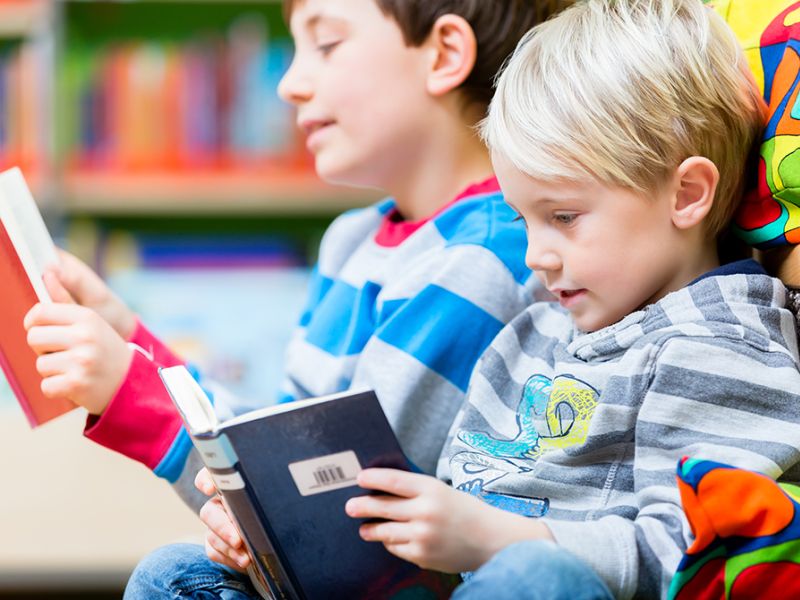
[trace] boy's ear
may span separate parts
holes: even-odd
[[[465,19],[459,16],[451,14],[447,14],[438,18],[433,27],[426,43],[431,50],[432,62],[428,76],[427,87],[428,92],[434,96],[442,96],[461,85],[467,78],[474,68],[477,55],[477,42],[473,29]]]
[[[688,229],[701,223],[709,213],[713,205],[719,178],[719,172],[715,164],[705,157],[693,156],[681,163],[675,172],[675,195],[672,213],[673,224],[680,229]]]

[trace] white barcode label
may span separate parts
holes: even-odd
[[[357,485],[356,478],[361,468],[355,453],[351,451],[339,453],[293,463],[288,465],[292,477],[301,495],[306,496]]]

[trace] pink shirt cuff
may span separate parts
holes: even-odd
[[[182,426],[182,422],[158,374],[159,364],[150,360],[138,351],[134,351],[130,367],[121,386],[100,417],[89,415],[83,435],[95,442],[142,463],[152,470],[156,468],[168,451]],[[142,327],[142,331],[155,338]]]
[[[136,328],[128,341],[138,346],[155,362],[159,365],[166,367],[180,365],[185,363],[179,358],[159,339],[144,326],[141,321],[137,320]]]

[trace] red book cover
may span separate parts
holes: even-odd
[[[0,365],[31,426],[37,426],[75,408],[74,404],[66,400],[52,400],[45,397],[41,390],[41,377],[36,369],[36,353],[27,345],[27,333],[23,326],[24,317],[33,306],[40,301],[16,246],[12,240],[22,234],[16,220],[9,215],[10,222],[0,221],[0,281],[3,287],[0,303]],[[12,186],[25,186],[19,170],[15,169],[0,176],[5,194],[12,193]],[[17,191],[17,199],[12,199],[7,196],[1,199],[6,211],[14,201],[28,201],[33,205],[33,199],[28,200]],[[33,215],[39,216],[34,204]],[[33,232],[37,227],[28,223]],[[10,235],[8,228],[14,226]],[[36,259],[27,258],[32,262]]]

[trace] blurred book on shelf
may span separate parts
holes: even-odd
[[[106,236],[101,250],[103,258],[101,267],[104,273],[113,273],[125,268],[201,270],[228,269],[270,269],[303,267],[307,262],[298,246],[298,242],[289,238],[256,234],[192,234],[136,233],[117,231]]]
[[[271,38],[266,19],[258,15],[244,14],[219,33],[201,32],[182,40],[148,39],[122,39],[109,41],[99,49],[90,45],[73,47],[65,58],[65,96],[74,113],[66,133],[70,170],[149,171],[221,170],[226,171],[307,169],[309,162],[298,139],[292,108],[277,97],[277,85],[291,62],[292,48],[288,39]]]
[[[43,178],[47,176],[50,161],[48,152],[50,131],[47,104],[51,91],[48,75],[49,45],[46,40],[38,39],[5,41],[0,44],[0,171],[16,166],[22,168],[32,188],[36,189]]]

